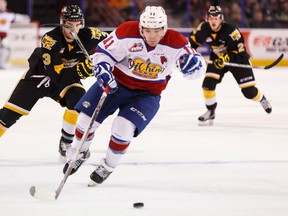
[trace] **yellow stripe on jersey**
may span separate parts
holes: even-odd
[[[215,73],[210,72],[206,72],[205,77],[210,78],[212,78],[218,80],[220,79],[220,75]]]
[[[201,44],[196,41],[196,37],[193,35],[190,36],[190,37],[192,41],[198,45],[199,46],[201,46]]]
[[[81,84],[75,83],[74,84],[66,86],[60,93],[59,95],[62,99],[64,97],[67,92],[70,88],[75,87],[83,88],[84,90],[84,88]]]
[[[30,112],[14,104],[8,102],[4,104],[4,107],[17,113],[21,115],[28,115],[29,113]]]
[[[56,72],[56,73],[60,74],[61,70],[64,68],[64,64],[59,64],[61,65],[54,65],[54,69]]]
[[[252,82],[247,82],[239,85],[239,86],[241,89],[251,87],[256,85],[256,82],[254,81],[250,81]]]
[[[1,124],[0,125],[0,137],[2,137],[2,136],[6,131],[8,129]]]

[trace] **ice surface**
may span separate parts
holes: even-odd
[[[56,202],[41,201],[28,194],[32,184],[51,191],[56,190],[63,177],[62,171],[63,165],[58,163],[58,143],[62,122],[63,108],[48,98],[41,99],[28,116],[22,117],[0,140],[0,214],[4,216],[64,216],[116,216],[158,215],[169,216],[183,215],[206,216],[288,216],[288,95],[287,91],[288,77],[288,68],[281,67],[268,70],[254,70],[258,86],[271,102],[273,109],[272,114],[267,114],[258,103],[245,99],[232,76],[228,73],[217,89],[218,106],[213,127],[199,127],[197,119],[205,110],[201,87],[202,80],[190,81],[175,73],[163,95],[160,111],[143,133],[132,141],[127,153],[115,171],[102,186],[87,188],[90,173],[94,170],[93,166],[105,153],[110,133],[110,126],[114,116],[106,120],[96,133],[91,150],[92,155],[88,162],[75,174],[69,177],[63,190]],[[5,71],[0,71],[0,102],[2,106],[26,68],[11,68]],[[144,202],[144,208],[133,209],[134,202]],[[93,82],[94,77],[84,82],[87,87]]]

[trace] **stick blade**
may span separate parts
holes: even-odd
[[[275,66],[283,59],[284,55],[283,52],[274,62],[269,65],[265,66],[264,69],[269,69]]]
[[[30,189],[30,193],[32,196],[41,200],[50,201],[56,201],[57,197],[57,195],[55,191],[47,191],[38,187],[34,186],[33,185]]]

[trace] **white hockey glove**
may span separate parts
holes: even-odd
[[[117,81],[116,82],[114,75],[113,77],[112,70],[113,68],[109,63],[105,62],[100,62],[94,67],[93,71],[94,75],[97,79],[98,84],[104,88],[108,85],[110,89],[108,94],[112,94],[116,92],[118,88]]]
[[[202,59],[201,55],[196,53],[197,54],[185,54],[181,56],[180,57],[177,61],[176,63],[178,68],[180,69],[183,74],[183,76],[189,79],[199,78],[199,73],[201,74],[206,69],[206,65],[204,59]]]

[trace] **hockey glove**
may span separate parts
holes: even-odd
[[[89,77],[93,76],[92,68],[92,66],[91,62],[87,59],[86,59],[82,62],[78,62],[76,65],[76,69],[78,76],[82,79],[87,79],[85,78]]]
[[[230,62],[230,58],[227,52],[226,54],[224,54],[218,57],[219,58],[214,60],[214,64],[217,69],[222,69],[226,66],[225,65],[224,63],[226,62]]]
[[[93,72],[95,76],[97,79],[98,84],[104,88],[108,85],[110,89],[109,94],[112,94],[117,91],[118,87],[117,84],[117,80],[116,82],[115,78],[112,73],[112,67],[109,63],[105,62],[101,62],[97,64],[93,70]]]
[[[183,76],[187,76],[191,75],[197,71],[202,67],[202,62],[197,58],[201,55],[197,54],[185,54],[181,56],[180,57],[176,63],[178,68],[180,68],[181,72],[185,75]]]

